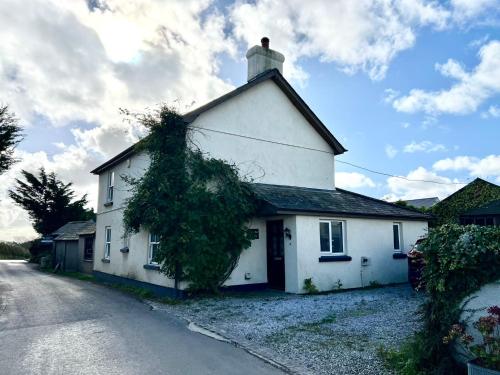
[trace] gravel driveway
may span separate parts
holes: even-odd
[[[360,290],[311,296],[301,296],[270,292],[264,292],[256,294],[192,300],[178,305],[162,305],[154,304],[156,308],[168,310],[186,319],[190,320],[240,343],[244,346],[286,365],[300,373],[323,374],[384,374],[389,373],[382,365],[377,353],[378,347],[395,348],[407,337],[418,328],[417,310],[424,297],[413,292],[409,286],[404,285],[367,290]]]

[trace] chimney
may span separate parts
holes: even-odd
[[[280,73],[283,73],[283,63],[285,59],[282,54],[269,48],[269,38],[263,37],[261,40],[261,46],[254,46],[248,50],[246,55],[248,62],[248,73],[247,77],[248,81],[252,80],[256,76],[266,71],[273,69],[278,69]]]

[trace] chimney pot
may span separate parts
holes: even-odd
[[[261,40],[261,46],[256,45],[252,47],[247,51],[246,55],[248,62],[248,70],[247,79],[249,81],[258,75],[272,69],[277,69],[281,74],[283,71],[283,64],[285,57],[280,53],[269,48],[269,38],[263,37]]]
[[[270,42],[269,38],[265,37],[264,36],[261,40],[261,46],[266,49],[269,49],[269,42]]]

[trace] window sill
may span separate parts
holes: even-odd
[[[403,253],[395,252],[392,257],[394,258],[392,259],[405,259],[407,258],[407,254]]]
[[[332,255],[334,256],[322,256],[319,258],[319,262],[340,262],[351,261],[352,259],[352,257],[345,255],[336,255],[338,256]]]
[[[144,269],[152,270],[156,270],[158,271],[160,270],[160,266],[156,264],[146,264],[142,267],[144,267]]]
[[[129,248],[127,247],[123,247],[125,248],[122,248],[121,247],[120,252],[126,254],[124,253],[129,253]]]
[[[104,207],[109,207],[113,205],[113,201],[108,201],[104,203]]]
[[[108,258],[103,258],[100,260],[104,263],[110,263],[110,259]]]
[[[89,262],[89,263],[94,261],[92,260],[94,259],[83,259],[84,262]]]

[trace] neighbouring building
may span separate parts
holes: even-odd
[[[488,203],[500,199],[500,186],[484,180],[480,178],[477,178],[441,201],[432,207],[432,212],[435,217],[435,224],[440,225],[448,223],[455,223],[457,224],[461,222],[461,215],[465,214],[469,211],[474,209],[479,208]]]
[[[409,206],[411,206],[417,208],[423,208],[428,209],[432,207],[440,201],[438,197],[432,197],[428,198],[424,198],[407,200],[401,201],[404,202]]]
[[[347,151],[282,76],[283,55],[270,49],[268,38],[263,38],[261,46],[254,46],[248,52],[248,83],[182,116],[192,129],[192,143],[211,156],[237,164],[241,174],[253,178],[255,192],[260,201],[260,213],[248,224],[254,235],[251,247],[243,251],[239,263],[224,285],[231,288],[271,287],[293,293],[303,293],[304,279],[311,278],[320,291],[332,290],[340,285],[344,288],[364,287],[375,281],[381,284],[407,282],[406,252],[417,239],[426,234],[429,216],[412,210],[335,187],[335,156]],[[147,287],[160,294],[173,294],[174,281],[159,272],[159,265],[153,262],[153,255],[158,246],[158,236],[143,230],[131,236],[125,236],[122,222],[124,206],[129,193],[123,175],[140,176],[149,165],[148,155],[138,151],[132,146],[93,170],[99,179],[94,275],[101,279]],[[187,286],[181,282],[181,290]]]
[[[52,233],[53,239],[53,265],[56,266],[59,264],[59,268],[64,271],[92,273],[93,271],[94,248],[96,225],[92,219],[88,221],[73,221],[67,223]]]
[[[490,226],[500,226],[500,199],[488,203],[480,207],[467,211],[460,215],[460,224],[465,225],[473,224],[483,226],[485,225]]]

